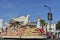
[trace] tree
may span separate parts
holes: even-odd
[[[42,27],[46,25],[47,24],[45,20],[41,19],[40,18],[40,22],[42,26]]]
[[[59,29],[60,29],[60,21],[58,21],[56,25],[56,28]]]

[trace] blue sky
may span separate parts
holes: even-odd
[[[44,5],[49,5],[47,6],[51,7],[52,12],[53,16],[53,18],[52,22],[56,22],[56,21],[60,20],[60,0],[0,0],[0,19],[1,17],[4,21],[5,22],[12,18],[20,16],[25,16],[29,14],[30,14],[30,20],[32,21],[36,21],[36,20],[38,16],[43,19],[47,21],[45,22],[48,22],[47,17],[47,13],[49,12],[48,8],[45,8]]]

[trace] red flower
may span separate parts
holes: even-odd
[[[43,29],[39,29],[38,27],[39,32],[44,33],[45,31]]]

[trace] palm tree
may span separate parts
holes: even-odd
[[[47,23],[44,21],[46,20],[40,19],[40,22],[43,29],[43,25],[44,27]]]
[[[56,28],[59,29],[60,29],[60,21],[58,21],[56,25]]]

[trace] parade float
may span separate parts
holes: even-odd
[[[25,16],[27,17],[23,16],[16,18],[14,18],[8,21],[7,25],[6,23],[7,26],[3,31],[1,35],[1,38],[47,38],[46,34],[46,30],[42,29],[42,26],[40,24],[40,18],[37,19],[37,22],[29,22],[30,20],[29,21],[30,17],[29,19],[30,15]]]

